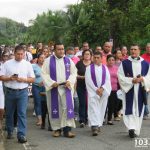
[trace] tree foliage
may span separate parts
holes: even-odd
[[[67,6],[67,11],[57,11],[53,12],[49,10],[49,11],[37,16],[35,20],[31,20],[27,32],[24,36],[26,42],[31,42],[35,43],[39,41],[46,43],[50,41],[62,41],[66,45],[81,45],[81,43],[85,41],[89,42],[92,47],[94,47],[97,45],[102,45],[106,41],[110,39],[114,39],[114,47],[125,45],[129,46],[134,43],[137,43],[143,46],[148,42],[150,42],[150,0],[82,0],[81,3]],[[0,31],[0,35],[7,35],[2,33]],[[17,30],[11,29],[14,33]],[[9,33],[9,29],[7,32]]]
[[[24,38],[26,31],[26,26],[25,28],[24,24],[20,23],[18,23],[10,19],[6,18],[0,18],[0,44],[9,44],[9,45],[18,43],[24,40]]]

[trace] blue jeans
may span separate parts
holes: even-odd
[[[36,85],[33,84],[32,87],[32,91],[34,102],[34,107],[36,115],[37,116],[41,116],[42,114],[41,107],[42,95],[41,97],[40,92],[44,92],[45,90],[45,88],[44,87],[40,87]]]
[[[6,126],[8,134],[12,134],[14,126],[14,113],[17,105],[17,111],[18,125],[18,129],[17,136],[18,138],[22,136],[25,136],[26,134],[27,126],[26,113],[28,101],[28,90],[27,88],[19,91],[9,90],[11,89],[6,88]]]

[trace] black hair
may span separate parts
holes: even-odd
[[[107,62],[109,58],[114,58],[115,59],[114,55],[110,54],[108,55],[107,56]]]
[[[92,52],[90,49],[86,49],[88,50],[84,50],[82,53],[82,58],[86,52],[90,52],[91,57],[93,53]]]
[[[38,59],[41,55],[45,55],[41,53],[39,53],[38,55],[37,53],[37,57]]]
[[[54,44],[54,50],[56,50],[56,46],[59,45],[64,45],[60,42],[58,42]]]
[[[141,49],[140,45],[136,43],[132,44],[130,47],[131,49],[132,46],[136,46],[140,49]]]
[[[21,50],[25,52],[24,48],[22,47],[24,46],[18,45],[15,47],[14,53],[16,53],[16,52]]]
[[[95,51],[93,55],[100,55],[102,58],[102,53],[98,51]]]

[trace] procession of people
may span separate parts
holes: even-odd
[[[52,134],[53,137],[59,137],[62,135],[68,138],[73,138],[77,135],[71,130],[76,127],[78,121],[81,129],[89,125],[92,135],[93,136],[98,136],[103,125],[115,125],[114,121],[119,121],[122,119],[128,131],[129,138],[134,138],[140,135],[140,131],[142,126],[142,120],[147,119],[149,114],[148,95],[150,91],[150,68],[149,64],[150,60],[150,43],[147,43],[146,47],[146,51],[142,51],[138,44],[131,45],[128,51],[126,46],[114,48],[112,42],[105,42],[103,46],[96,46],[95,49],[91,49],[88,42],[84,42],[80,50],[78,46],[65,48],[64,43],[56,43],[53,45],[45,45],[39,41],[35,47],[32,43],[27,44],[21,43],[14,47],[11,47],[2,45],[0,48],[1,57],[0,68],[0,130],[6,129],[7,135],[7,139],[12,139],[14,129],[17,125],[17,138],[19,143],[23,143],[27,142],[26,134],[27,136],[27,107],[28,101],[32,99],[29,97],[29,87],[32,87],[32,96],[34,104],[34,110],[37,120],[35,125],[40,127],[41,129],[45,129],[45,125],[46,113],[48,117],[48,127]],[[4,116],[5,118],[5,127],[3,125]],[[141,52],[144,53],[141,57]]]

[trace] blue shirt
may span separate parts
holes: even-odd
[[[41,76],[41,68],[38,64],[34,64],[32,65],[35,76],[35,82],[32,84],[39,85],[39,82],[40,84],[43,80]]]

